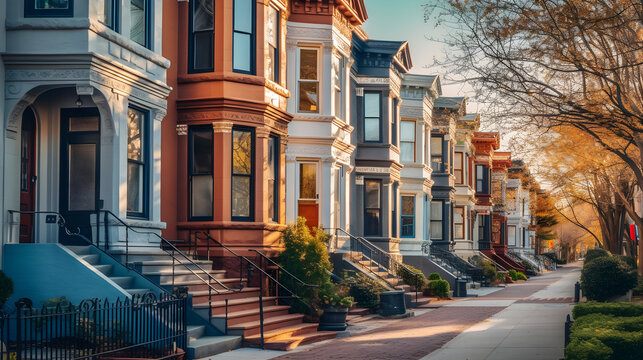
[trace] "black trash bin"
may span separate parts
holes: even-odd
[[[467,288],[466,290],[467,281],[463,279],[456,279],[456,287],[454,290],[455,297],[466,297],[467,295]]]
[[[406,309],[404,291],[388,291],[380,293],[380,309],[379,311],[381,315],[386,316],[405,314],[406,313]]]

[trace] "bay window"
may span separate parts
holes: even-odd
[[[454,161],[454,172],[456,184],[464,184],[465,179],[464,162],[464,153],[462,152],[455,152]]]
[[[345,88],[345,59],[341,56],[333,56],[333,74],[334,96],[334,116],[340,119],[345,120],[345,95],[346,97]]]
[[[192,0],[190,3],[190,32],[188,45],[189,47],[189,53],[188,72],[192,73],[203,72],[210,72],[214,70],[214,0]]]
[[[273,6],[269,6],[268,8],[266,32],[266,37],[269,51],[268,52],[268,57],[266,65],[267,77],[270,80],[276,83],[280,83],[280,44],[281,40],[280,33],[280,11]]]
[[[212,219],[213,211],[213,133],[211,125],[201,125],[197,126],[190,126],[188,134],[188,165],[189,213],[188,217],[190,221],[206,221]]]
[[[398,146],[398,123],[399,109],[398,104],[399,106],[399,100],[395,97],[392,102],[392,111],[391,134],[391,144],[397,146]]]
[[[430,234],[432,240],[443,240],[443,220],[444,216],[443,211],[443,201],[431,201],[430,216]]]
[[[434,172],[443,172],[443,138],[440,136],[431,136],[431,142],[430,146],[431,150],[431,166]]]
[[[130,39],[139,44],[147,48],[150,48],[150,26],[151,18],[150,0],[130,0]]]
[[[415,195],[402,195],[401,198],[402,207],[401,218],[401,237],[415,237]]]
[[[147,216],[147,188],[146,184],[148,179],[147,143],[147,113],[135,108],[129,107],[128,112],[127,128],[128,130],[127,163],[127,213],[128,217],[137,217],[142,218]]]
[[[489,179],[488,168],[483,165],[476,165],[476,192],[480,194],[489,194]]]
[[[101,0],[96,8],[98,12],[97,15],[97,19],[108,27],[115,31],[119,31],[118,27],[119,23],[118,24],[119,4],[119,0]]]
[[[465,208],[462,206],[456,206],[454,209],[454,237],[457,239],[464,239],[465,231]]]
[[[255,6],[255,0],[233,0],[233,45],[232,49],[233,63],[233,71],[241,73],[254,74],[255,70]]]
[[[24,10],[25,17],[73,17],[73,0],[26,0],[25,3],[25,12]]]
[[[268,173],[267,177],[268,185],[268,216],[271,221],[275,222],[279,222],[279,178],[280,180],[279,171],[279,159],[280,153],[279,148],[280,146],[278,136],[271,135],[268,140]]]
[[[300,48],[299,53],[299,75],[298,86],[299,90],[298,94],[299,102],[298,108],[300,112],[319,112],[319,79],[318,56],[318,50],[311,48]]]
[[[401,121],[400,147],[401,155],[401,162],[416,162],[416,128],[415,121]]]
[[[364,142],[381,142],[381,94],[378,92],[365,92],[363,97],[364,101],[364,107],[363,111],[364,115]]]
[[[369,236],[380,236],[381,232],[381,180],[365,180],[364,223],[364,235]]]
[[[511,246],[516,246],[516,226],[508,226],[508,245]]]
[[[233,221],[252,221],[253,198],[254,158],[253,131],[249,128],[235,127],[232,131],[232,164],[231,199],[232,197],[231,215]]]

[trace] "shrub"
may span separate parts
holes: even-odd
[[[639,277],[638,280],[637,286],[633,289],[633,295],[637,295],[638,296],[643,295],[643,277]]]
[[[385,287],[376,281],[363,274],[359,273],[343,280],[341,284],[348,287],[350,296],[357,302],[359,307],[368,308],[372,310],[376,309],[379,303],[379,294],[384,291],[386,291]]]
[[[584,264],[586,264],[597,258],[604,257],[609,257],[610,253],[604,249],[591,249],[586,252],[585,257]]]
[[[423,273],[419,270],[407,264],[406,267],[401,267],[398,271],[397,275],[403,280],[405,284],[412,286],[421,291],[427,284],[427,280]]]
[[[628,256],[620,255],[615,255],[614,257],[621,261],[630,267],[631,269],[636,270],[637,266],[636,260],[633,258]]]
[[[484,276],[488,278],[491,282],[497,279],[497,273],[496,269],[493,265],[492,263],[487,260],[483,260],[481,263],[481,267],[483,271]]]
[[[573,325],[575,329],[582,329],[587,328],[591,329],[602,328],[630,332],[634,332],[643,331],[643,315],[639,316],[632,316],[626,317],[602,314],[600,313],[595,313],[591,314],[585,315],[576,319]]]
[[[428,280],[432,281],[433,280],[441,280],[441,276],[437,273],[434,272],[429,275]]]
[[[525,274],[521,272],[512,269],[507,272],[513,281],[522,280],[527,280],[527,278]]]
[[[635,332],[631,332],[601,327],[580,328],[573,325],[572,326],[572,331],[570,336],[570,340],[575,341],[588,341],[595,338],[608,347],[613,351],[612,358],[622,360],[635,360],[640,359],[640,355],[643,350],[643,331]]]
[[[502,272],[497,272],[496,274],[496,278],[495,280],[503,282],[505,282],[507,274],[508,273]]]
[[[522,264],[525,268],[527,270],[537,271],[537,270],[530,262],[526,260],[522,260],[521,262]]]
[[[613,352],[611,349],[596,338],[594,338],[587,340],[575,340],[570,342],[565,349],[565,360],[609,360]]]
[[[0,270],[0,307],[2,307],[6,301],[10,298],[13,293],[13,282],[4,272]]]
[[[449,293],[450,287],[449,282],[446,280],[432,280],[429,285],[432,292],[434,296],[445,298],[449,298]]]
[[[616,296],[622,295],[636,286],[637,278],[637,274],[627,265],[621,261],[613,257],[599,257],[585,264],[581,272],[581,285],[583,293],[589,300],[606,301]]]
[[[283,267],[289,272],[307,284],[319,285],[319,288],[313,288],[303,287],[294,290],[314,307],[319,308],[321,305],[320,294],[329,295],[336,291],[330,280],[330,274],[332,269],[326,245],[330,237],[320,229],[314,229],[314,234],[312,234],[306,224],[306,220],[302,217],[298,217],[296,223],[289,226],[283,231],[282,239],[285,249],[279,256],[278,260]],[[299,302],[295,302],[296,311],[305,312],[306,309],[300,307]]]
[[[578,320],[581,317],[591,314],[599,314],[612,315],[622,317],[634,317],[643,316],[643,304],[625,303],[624,302],[618,303],[601,303],[591,301],[593,302],[581,303],[577,304],[572,311],[573,318]]]

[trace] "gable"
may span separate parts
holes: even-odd
[[[409,46],[408,42],[404,42],[397,52],[394,57],[394,61],[402,68],[404,72],[408,72],[411,69],[412,65],[411,55]]]

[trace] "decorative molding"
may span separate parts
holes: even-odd
[[[221,121],[217,121],[212,123],[213,131],[215,133],[231,133],[234,123],[230,122]]]
[[[258,127],[255,129],[255,133],[257,138],[267,138],[269,137],[271,132],[269,128],[264,126],[262,127]]]
[[[176,131],[178,136],[186,136],[188,132],[188,125],[186,124],[177,124],[176,127]]]

